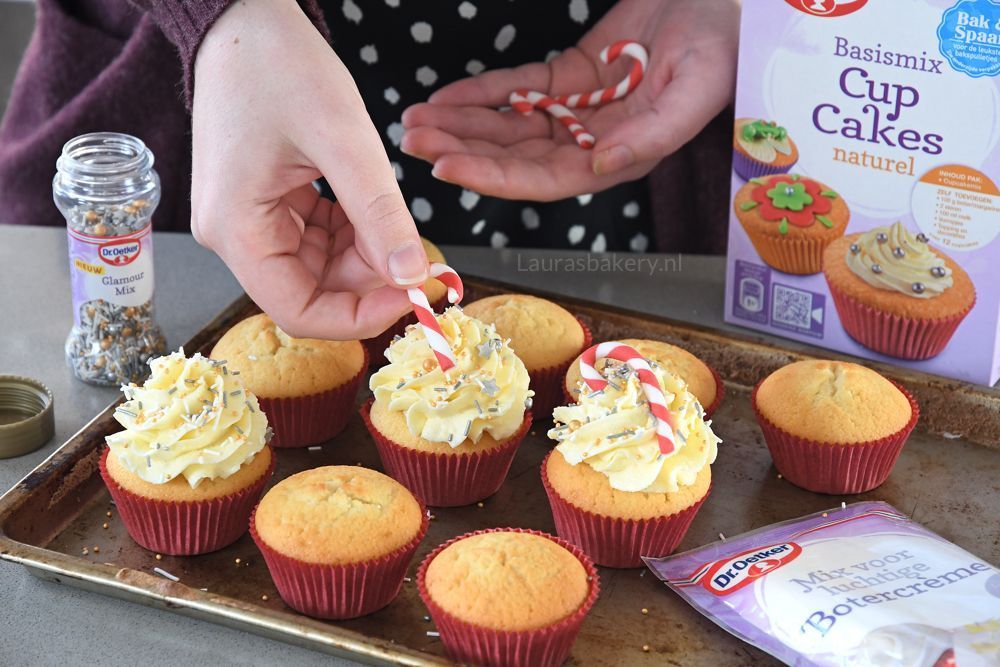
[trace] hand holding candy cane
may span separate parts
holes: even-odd
[[[661,454],[666,455],[673,453],[676,448],[674,437],[675,426],[672,415],[669,411],[658,379],[647,362],[638,351],[627,345],[617,342],[605,342],[588,348],[581,356],[580,361],[581,376],[591,390],[598,391],[605,389],[610,382],[595,368],[599,359],[613,359],[623,362],[636,371],[651,412],[656,422],[656,433]]]
[[[429,344],[437,359],[442,371],[446,372],[456,365],[456,360],[424,292],[422,288],[408,288],[407,293],[413,307],[414,312]],[[458,304],[464,296],[464,289],[462,281],[456,272],[448,266],[442,263],[431,263],[429,269],[429,276],[442,282],[447,288],[448,301],[452,304]]]

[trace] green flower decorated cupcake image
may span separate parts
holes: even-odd
[[[786,128],[779,126],[776,122],[757,119],[742,118],[736,120],[733,142],[733,170],[746,181],[759,177],[789,172],[798,161],[799,153],[795,144],[788,135]]]
[[[819,273],[822,268],[823,251],[833,241],[843,236],[850,218],[850,212],[846,203],[838,193],[819,181],[795,174],[780,174],[752,179],[738,190],[734,199],[735,214],[761,258],[769,266],[786,273],[804,275]]]

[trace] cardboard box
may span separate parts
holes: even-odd
[[[981,0],[743,0],[737,96],[725,318],[729,322],[843,352],[981,384],[994,384],[1000,373],[1000,2]]]

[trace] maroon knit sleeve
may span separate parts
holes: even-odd
[[[129,0],[135,5],[146,11],[158,25],[165,35],[178,49],[184,72],[184,82],[185,100],[189,111],[192,104],[194,80],[194,64],[197,51],[209,29],[234,0]],[[316,0],[299,0],[300,6],[328,42],[330,38],[323,14]]]

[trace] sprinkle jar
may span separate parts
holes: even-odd
[[[160,199],[160,179],[153,168],[154,156],[140,139],[121,133],[90,133],[71,139],[63,148],[53,182],[53,199],[67,221],[70,271],[74,322],[65,347],[67,361],[77,378],[89,383],[110,386],[141,381],[149,373],[148,359],[166,352],[166,341],[153,316],[153,288],[152,215]]]

